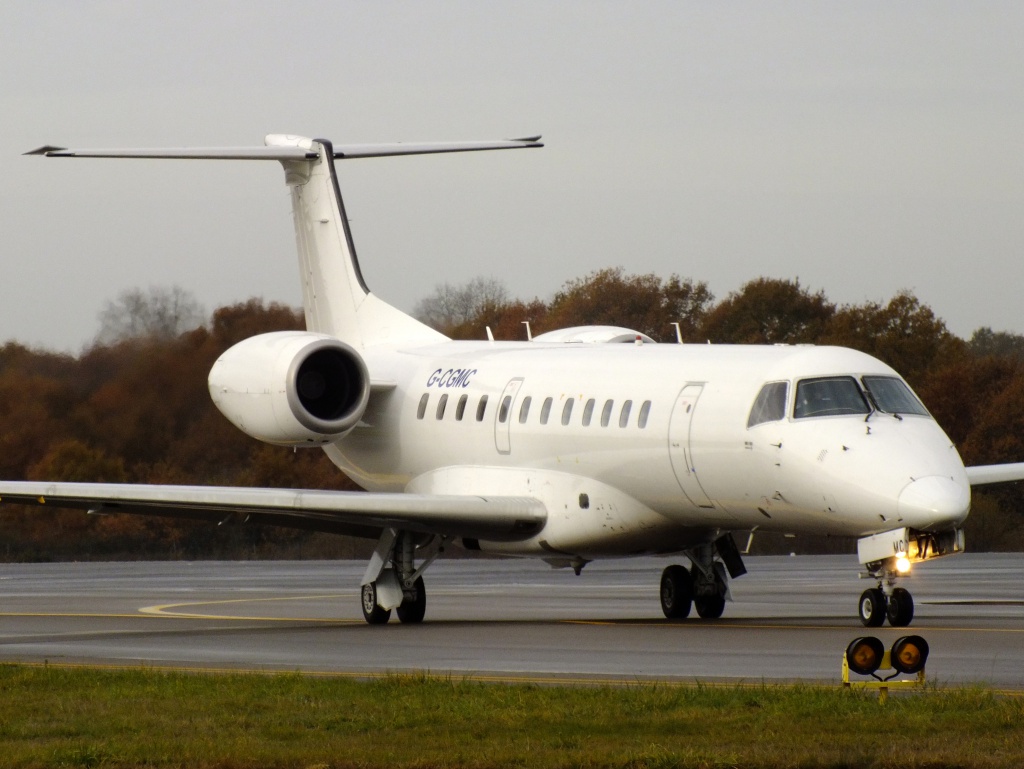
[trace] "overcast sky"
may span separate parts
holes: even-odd
[[[1024,334],[1024,5],[1014,2],[499,2],[60,2],[1,0],[0,5],[0,225],[3,273],[0,337],[76,353],[95,336],[102,305],[126,288],[181,285],[210,309],[256,296],[297,305],[300,299],[288,196],[278,164],[187,161],[51,160],[19,154],[45,143],[79,147],[255,145],[271,132],[321,136],[342,143],[500,138],[544,133],[542,150],[350,161],[338,166],[366,282],[382,298],[408,311],[438,284],[485,276],[502,279],[514,296],[548,298],[566,281],[608,266],[707,281],[718,299],[759,275],[794,279],[840,303],[882,302],[909,288],[963,337],[982,325]]]

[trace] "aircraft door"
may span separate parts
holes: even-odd
[[[497,450],[500,454],[509,454],[511,450],[510,430],[513,417],[513,406],[516,400],[516,396],[523,382],[523,378],[514,378],[507,383],[498,402],[495,417],[495,442]]]
[[[669,429],[669,451],[672,464],[678,482],[685,495],[696,505],[703,508],[713,508],[714,505],[701,486],[698,477],[690,442],[692,421],[704,384],[688,384],[682,389],[677,398],[672,412]]]

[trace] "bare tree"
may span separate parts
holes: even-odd
[[[477,277],[460,286],[453,286],[447,282],[436,286],[433,294],[421,300],[414,309],[413,314],[420,320],[435,328],[443,330],[462,324],[477,316],[483,311],[505,304],[508,300],[508,292],[503,282],[494,278]]]
[[[979,327],[972,335],[968,343],[971,352],[978,357],[987,355],[1020,359],[1024,359],[1024,336],[1008,332],[995,332],[989,327]]]
[[[107,345],[130,339],[145,338],[170,339],[204,324],[206,317],[205,311],[193,294],[178,286],[168,287],[150,287],[147,292],[138,288],[122,291],[116,300],[109,300],[99,314],[100,328],[95,340],[96,344]]]

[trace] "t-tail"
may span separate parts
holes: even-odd
[[[266,136],[264,147],[145,149],[71,149],[47,145],[29,153],[58,157],[265,160],[281,161],[291,194],[306,325],[308,330],[338,337],[359,350],[379,345],[429,343],[447,338],[372,294],[363,279],[346,214],[335,165],[340,159],[540,147],[539,136],[512,140],[411,144],[392,144],[335,146],[328,140],[274,134]]]

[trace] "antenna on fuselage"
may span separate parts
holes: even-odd
[[[671,325],[675,327],[676,339],[678,344],[684,344],[681,333],[680,322],[672,322]]]
[[[527,340],[532,342],[533,340],[531,328],[530,321],[521,321],[526,328]]]

